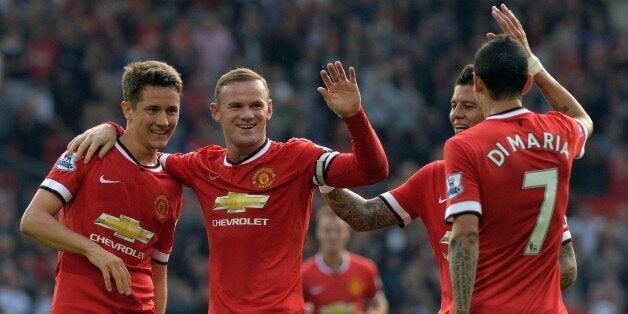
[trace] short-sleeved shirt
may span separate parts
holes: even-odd
[[[439,313],[453,313],[453,301],[448,260],[449,239],[451,232],[451,225],[446,224],[443,220],[446,208],[447,196],[447,190],[445,184],[445,170],[444,161],[438,160],[425,165],[412,175],[408,180],[398,187],[379,196],[394,214],[399,218],[401,227],[405,227],[413,221],[420,218],[424,225],[440,271],[441,303]],[[563,244],[571,242],[571,235],[565,218],[563,233]]]
[[[324,262],[322,254],[318,253],[305,261],[303,265],[303,294],[305,302],[311,302],[313,306],[313,313],[365,313],[367,303],[376,297],[378,293],[382,293],[382,282],[376,264],[370,259],[348,252],[344,252],[342,262],[339,268],[335,270],[330,267]]]
[[[558,259],[563,238],[563,226],[567,208],[569,183],[573,160],[582,156],[587,135],[585,126],[579,121],[557,112],[542,114],[533,113],[522,107],[496,115],[490,116],[482,123],[449,139],[445,145],[446,186],[448,190],[448,203],[445,218],[450,223],[457,215],[474,214],[480,216],[479,227],[480,243],[476,278],[471,305],[471,311],[488,312],[492,311],[511,312],[566,312],[560,292],[560,275]]]
[[[238,163],[231,163],[226,156],[226,149],[214,144],[186,154],[164,154],[159,158],[170,174],[195,191],[202,208],[210,250],[209,268],[210,272],[210,312],[215,313],[259,313],[267,311],[303,312],[303,300],[301,288],[301,258],[310,216],[313,191],[316,186],[313,182],[316,160],[328,150],[307,140],[293,139],[285,143],[268,140],[260,149]]]
[[[51,310],[58,313],[115,311],[132,313],[141,312],[149,313],[154,312],[154,289],[151,277],[151,259],[166,264],[173,247],[175,225],[181,213],[182,185],[163,170],[161,166],[145,167],[139,164],[121,143],[117,142],[114,149],[102,159],[94,159],[87,165],[73,155],[62,155],[58,160],[40,187],[57,195],[64,205],[59,214],[59,221],[70,229],[86,237],[122,259],[131,275],[132,294],[128,296],[119,294],[112,278],[113,292],[106,291],[102,272],[83,255],[59,251],[56,273],[56,282]]]

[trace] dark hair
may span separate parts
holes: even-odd
[[[482,79],[492,98],[496,100],[501,100],[515,98],[521,98],[523,88],[526,82],[528,73],[527,66],[527,54],[521,45],[509,36],[504,34],[500,34],[493,39],[485,43],[476,53],[473,67],[475,75]]]
[[[473,64],[469,64],[465,65],[461,72],[459,74],[455,82],[455,85],[473,85]]]
[[[237,68],[229,71],[221,76],[216,84],[215,89],[215,102],[220,104],[220,98],[219,98],[223,88],[230,83],[235,82],[245,82],[258,80],[261,81],[267,93],[266,97],[269,97],[269,88],[267,82],[263,76],[252,70],[248,68]]]
[[[123,97],[125,101],[129,102],[132,108],[141,100],[141,93],[143,88],[148,85],[152,86],[169,87],[175,88],[181,97],[183,83],[180,75],[175,68],[161,61],[144,61],[140,62],[134,62],[129,64],[124,67],[124,73],[121,82]]]

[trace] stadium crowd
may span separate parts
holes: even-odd
[[[216,78],[231,67],[247,66],[267,76],[276,113],[268,125],[271,139],[281,140],[303,136],[339,151],[349,150],[346,131],[315,90],[321,83],[318,73],[326,63],[338,59],[357,69],[364,107],[386,150],[392,172],[386,181],[358,189],[365,197],[395,187],[423,164],[442,157],[442,144],[453,133],[447,117],[454,80],[463,65],[471,62],[486,33],[500,31],[489,12],[493,1],[379,0],[259,0],[255,1],[181,0],[92,1],[84,0],[0,1],[0,249],[0,313],[47,313],[52,291],[56,253],[19,234],[18,221],[29,200],[69,140],[83,130],[106,120],[121,122],[119,76],[128,61],[154,59],[169,62],[183,74],[184,88],[181,122],[166,151],[189,151],[208,143],[223,143],[219,126],[210,119],[209,107]],[[549,71],[580,101],[595,122],[596,130],[587,143],[585,158],[575,162],[568,218],[578,261],[577,283],[563,292],[570,313],[625,313],[628,309],[628,174],[628,18],[628,3],[620,0],[561,1],[515,0],[506,3],[523,21],[532,49]],[[392,313],[435,313],[440,305],[438,271],[421,222],[405,227],[353,234],[348,249],[377,261]],[[201,211],[193,192],[185,190],[183,215],[177,227],[175,249],[170,260],[168,313],[207,313],[207,246]],[[524,97],[524,106],[534,111],[546,111],[549,107],[537,89]],[[310,228],[304,259],[317,252],[313,232]],[[323,203],[317,194],[313,208]]]

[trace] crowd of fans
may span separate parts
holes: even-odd
[[[368,198],[402,183],[416,168],[441,156],[442,144],[453,133],[447,118],[454,80],[463,65],[471,62],[486,33],[500,31],[489,12],[493,1],[384,0],[259,0],[255,1],[179,0],[90,1],[86,0],[1,0],[0,5],[0,281],[0,313],[47,313],[52,291],[57,253],[19,234],[19,218],[37,187],[69,140],[80,131],[106,120],[122,122],[120,80],[123,66],[130,61],[156,59],[171,63],[184,77],[184,95],[180,125],[166,151],[189,151],[209,143],[223,143],[220,128],[208,114],[215,81],[226,69],[245,65],[267,76],[275,112],[268,129],[272,139],[283,140],[302,136],[342,152],[348,149],[347,133],[314,88],[322,85],[318,74],[324,64],[339,59],[346,65],[356,66],[363,104],[386,149],[392,171],[387,181],[357,190]],[[577,98],[594,120],[596,131],[588,141],[586,157],[575,162],[568,216],[578,261],[578,280],[563,293],[571,313],[625,313],[628,309],[628,206],[625,195],[628,191],[628,123],[628,3],[622,0],[560,1],[513,0],[506,3],[523,21],[532,48],[545,67]],[[348,249],[377,261],[392,313],[435,313],[440,305],[438,271],[422,223],[416,222],[405,228],[391,228],[374,232],[354,233]],[[183,215],[176,230],[176,244],[169,266],[169,313],[207,313],[207,246],[201,211],[195,196],[186,189]],[[524,97],[524,105],[534,111],[548,111],[548,105],[537,89]],[[310,257],[316,250],[311,229],[303,256]],[[317,194],[314,207],[323,203]]]

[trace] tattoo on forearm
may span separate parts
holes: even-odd
[[[341,189],[336,189],[328,193],[323,195],[329,205],[336,214],[350,225],[356,230],[363,231],[378,229],[387,226],[395,225],[399,223],[398,219],[384,203],[378,198],[367,201],[347,190]]]
[[[452,286],[454,298],[454,302],[456,309],[456,313],[468,313],[469,309],[474,285],[477,263],[477,258],[470,248],[463,246],[460,240],[454,238],[449,246],[449,258],[450,270],[452,281]]]
[[[556,100],[552,97],[551,96],[547,89],[539,85],[537,85],[544,97],[546,98],[550,105],[553,109],[562,113],[567,113],[570,107],[562,105],[564,106],[562,106],[558,104]]]

